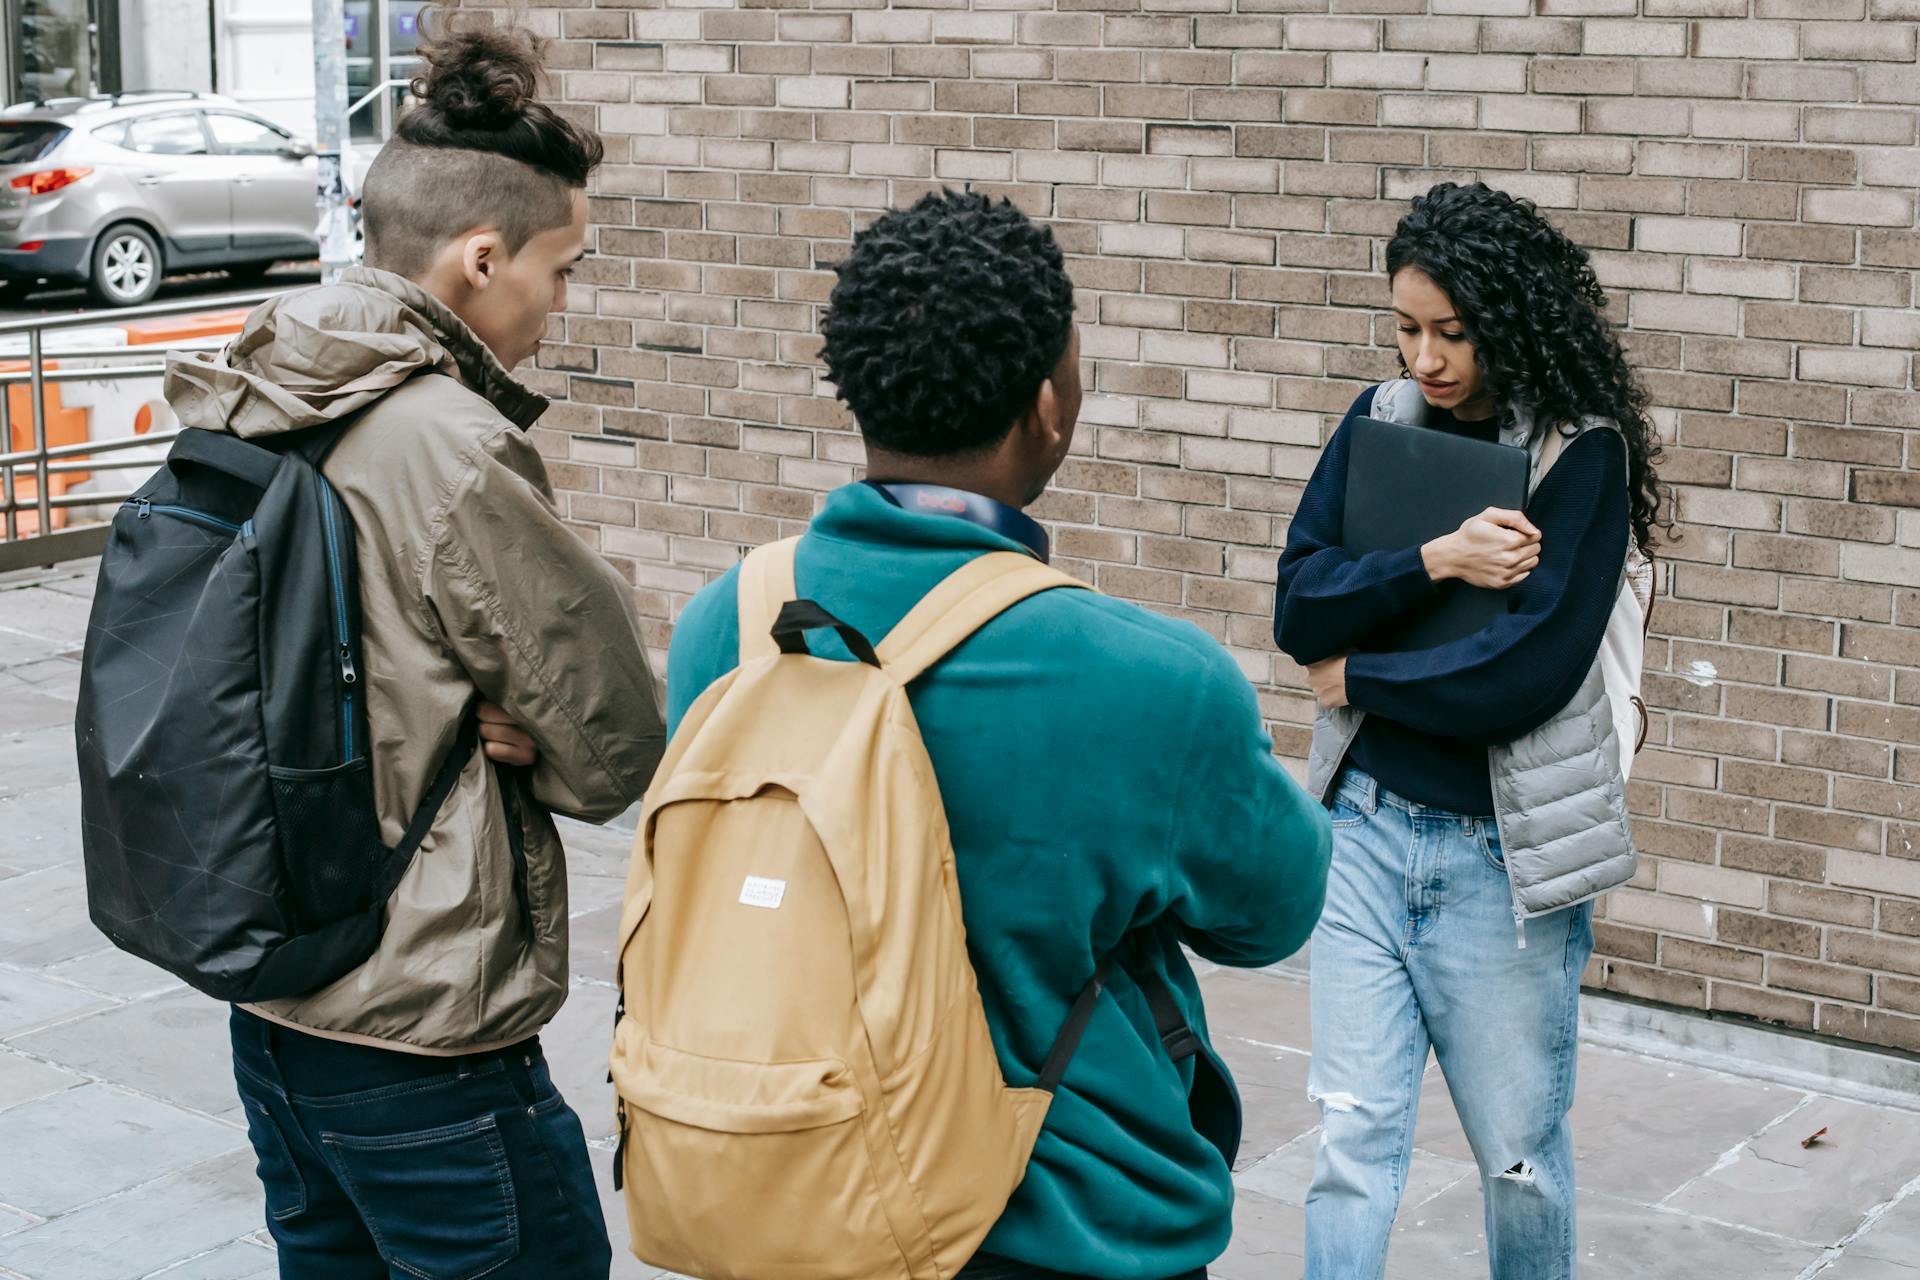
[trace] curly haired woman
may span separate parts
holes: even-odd
[[[1657,444],[1586,254],[1524,203],[1481,185],[1442,184],[1415,200],[1388,245],[1387,263],[1403,378],[1362,392],[1326,448],[1299,505],[1279,567],[1275,641],[1307,669],[1319,704],[1308,789],[1333,808],[1334,852],[1326,908],[1312,939],[1313,1092],[1326,1125],[1305,1215],[1309,1280],[1366,1280],[1383,1274],[1390,1231],[1405,1187],[1427,1054],[1433,1049],[1483,1176],[1490,1272],[1498,1280],[1570,1278],[1575,1266],[1574,1163],[1567,1115],[1573,1098],[1579,981],[1592,947],[1592,898],[1632,876],[1623,762],[1597,657],[1631,553],[1648,551],[1658,517]],[[1354,556],[1341,548],[1350,422],[1368,415],[1530,449],[1536,482],[1524,511],[1490,509],[1426,544]],[[1400,651],[1394,633],[1432,603],[1448,578],[1508,591],[1508,611],[1476,634],[1435,647]]]

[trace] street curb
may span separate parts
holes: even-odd
[[[1582,994],[1581,1012],[1583,1042],[1875,1105],[1920,1112],[1920,1059],[1798,1034],[1743,1021],[1660,1007],[1587,991]]]

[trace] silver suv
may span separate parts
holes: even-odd
[[[317,253],[316,164],[313,146],[219,96],[181,92],[29,102],[0,111],[0,299],[50,281],[84,283],[103,304],[126,307],[150,300],[166,273],[223,268],[243,277],[262,274],[278,260],[313,258]]]

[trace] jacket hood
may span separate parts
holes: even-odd
[[[419,285],[394,273],[358,267],[345,270],[339,283],[300,290],[263,303],[248,318],[240,334],[220,353],[176,354],[168,358],[164,395],[183,425],[258,438],[339,421],[369,405],[416,373],[430,370],[451,375],[488,400],[511,423],[525,429],[547,408],[547,400],[515,380],[462,320]]]

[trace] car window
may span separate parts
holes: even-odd
[[[220,151],[230,154],[268,155],[281,153],[292,144],[290,135],[263,122],[247,117],[209,112],[205,117]]]
[[[0,165],[24,164],[38,160],[46,155],[68,135],[69,129],[64,126],[40,122],[23,122],[0,125]]]
[[[118,146],[124,146],[127,127],[126,122],[118,122],[92,130],[92,136],[100,141]]]
[[[126,146],[133,151],[149,154],[178,155],[206,155],[208,150],[198,118],[194,113],[177,113],[134,120],[129,125]]]

